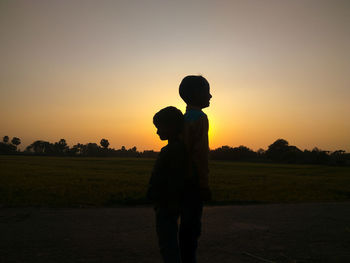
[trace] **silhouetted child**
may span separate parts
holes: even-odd
[[[164,262],[168,263],[172,262],[177,263],[181,263],[178,239],[178,220],[180,213],[184,188],[184,181],[187,171],[186,150],[182,140],[180,139],[180,135],[183,129],[184,118],[181,111],[174,107],[168,107],[161,110],[154,115],[153,122],[157,129],[157,133],[161,140],[168,140],[168,144],[162,148],[155,163],[148,187],[147,197],[153,201],[156,217],[156,230],[161,254]]]
[[[179,233],[179,240],[182,262],[185,263],[189,262],[193,263],[196,262],[196,252],[198,244],[198,240],[201,233],[201,220],[203,208],[203,201],[208,201],[212,198],[208,183],[208,175],[209,171],[208,164],[208,155],[209,151],[208,140],[208,132],[209,128],[208,119],[202,109],[209,106],[209,102],[211,98],[209,83],[203,76],[186,76],[182,81],[179,87],[179,91],[181,98],[187,103],[186,111],[184,118],[184,124],[183,139],[185,144],[187,155],[187,166],[188,170],[185,184],[184,201],[181,210],[181,223]]]

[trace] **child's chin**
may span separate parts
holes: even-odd
[[[210,101],[206,101],[208,102],[203,102],[203,107],[208,107],[210,105]]]

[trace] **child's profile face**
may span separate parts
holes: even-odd
[[[160,125],[156,126],[157,130],[157,134],[158,134],[161,140],[167,140],[169,138],[171,131],[167,125]]]
[[[203,88],[201,93],[200,94],[198,100],[199,98],[199,105],[202,109],[203,108],[209,107],[210,103],[210,98],[211,100],[212,96],[210,93],[210,89],[209,86]]]

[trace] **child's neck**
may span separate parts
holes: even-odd
[[[174,136],[176,137],[170,138],[168,140],[168,144],[173,143],[179,141],[179,137],[178,136]]]
[[[195,110],[202,110],[202,108],[198,106],[190,105],[188,104],[186,108],[188,110],[194,109]]]

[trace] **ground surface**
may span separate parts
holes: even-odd
[[[203,231],[198,252],[199,256],[199,263],[268,262],[350,262],[350,202],[344,203],[282,204],[235,206],[205,207],[203,221]],[[46,208],[1,208],[0,213],[0,262],[87,262],[156,263],[161,262],[158,250],[154,226],[154,215],[151,207],[119,207],[115,208],[64,208],[60,209]]]

